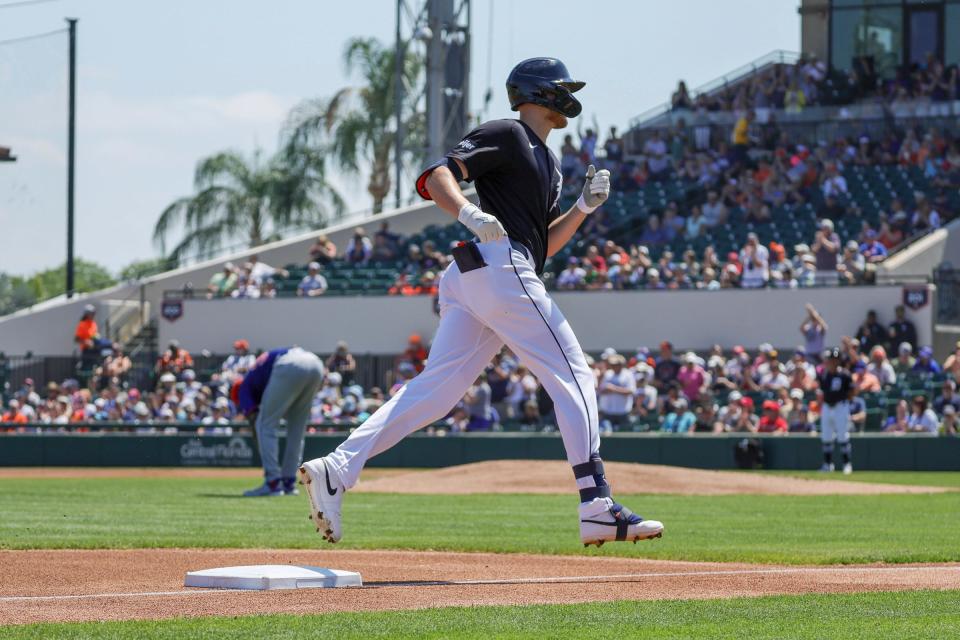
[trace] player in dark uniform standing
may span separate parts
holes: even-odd
[[[568,242],[585,219],[609,197],[609,172],[589,166],[582,194],[575,205],[565,212],[559,207],[562,179],[559,161],[545,143],[551,130],[565,128],[568,118],[579,116],[582,107],[573,94],[586,84],[572,79],[563,63],[553,58],[533,58],[516,65],[506,83],[512,109],[519,112],[519,119],[494,120],[475,128],[444,158],[429,167],[417,181],[418,193],[461,222],[479,239],[452,250],[455,261],[443,272],[439,295],[441,319],[425,370],[378,410],[330,455],[304,463],[300,475],[311,501],[311,517],[324,538],[334,543],[341,538],[341,502],[344,491],[354,486],[366,461],[415,431],[445,416],[505,343],[536,376],[554,401],[558,424],[580,494],[580,541],[599,545],[608,540],[637,540],[661,536],[663,524],[643,519],[612,500],[599,453],[600,440],[594,378],[575,335],[539,278],[546,261]],[[467,201],[458,185],[461,180],[476,183],[480,206]]]
[[[852,474],[850,433],[850,404],[856,394],[856,390],[849,372],[840,367],[841,353],[839,349],[833,348],[824,353],[825,366],[818,379],[821,410],[821,437],[823,452],[823,463],[820,471],[829,472],[835,469],[833,456],[835,446],[834,441],[840,445],[843,462],[843,474]]]

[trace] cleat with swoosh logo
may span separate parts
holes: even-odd
[[[345,491],[332,467],[326,462],[325,458],[318,458],[303,463],[298,472],[298,478],[305,488],[311,507],[310,518],[324,540],[334,543],[340,540],[342,535],[341,520],[341,507],[343,496]]]

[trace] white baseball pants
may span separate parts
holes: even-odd
[[[849,403],[845,401],[841,401],[833,406],[823,404],[821,415],[821,439],[823,443],[832,443],[835,441],[842,444],[848,442],[850,438],[849,432],[850,420]]]
[[[541,382],[554,401],[558,423],[570,465],[582,464],[597,456],[600,444],[594,379],[573,331],[543,285],[525,251],[517,250],[506,237],[499,241],[477,244],[487,266],[462,274],[454,262],[443,272],[439,293],[441,319],[424,371],[414,378],[358,428],[327,458],[337,472],[341,485],[348,489],[355,485],[366,460],[388,449],[409,434],[444,417],[458,401],[505,343]]]

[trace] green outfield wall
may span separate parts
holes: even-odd
[[[105,433],[81,434],[30,434],[0,435],[0,466],[76,466],[247,467],[260,465],[255,442],[251,435],[213,436]],[[394,467],[439,467],[496,459],[566,459],[561,438],[555,434],[493,433],[460,435],[440,437],[414,434],[369,462],[371,466]],[[601,452],[605,460],[719,469],[735,469],[734,450],[742,438],[733,434],[684,436],[660,434],[615,434],[603,438]],[[865,434],[853,436],[853,463],[858,470],[897,470],[960,471],[960,438]],[[773,469],[812,469],[820,464],[820,440],[809,436],[757,436],[765,455],[765,467]],[[345,437],[341,434],[307,436],[305,458],[311,458],[328,453]]]

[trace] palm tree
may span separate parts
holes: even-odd
[[[176,262],[190,255],[199,256],[218,250],[228,241],[241,241],[252,247],[277,239],[282,231],[298,227],[319,227],[327,223],[331,217],[340,217],[345,209],[343,199],[324,179],[324,156],[319,150],[304,149],[297,154],[280,153],[263,162],[258,151],[249,160],[236,152],[222,152],[202,160],[196,168],[194,180],[196,194],[175,200],[164,210],[155,225],[153,236],[163,255]],[[185,226],[184,237],[167,253],[167,241],[170,231]]]
[[[385,46],[374,38],[356,38],[348,41],[344,54],[344,63],[347,73],[358,73],[363,82],[360,86],[341,89],[332,98],[308,100],[294,108],[289,115],[287,125],[287,152],[295,156],[305,148],[325,148],[338,167],[346,173],[356,174],[362,167],[369,172],[367,189],[373,200],[373,213],[380,213],[391,188],[391,175],[396,135],[395,49],[391,46]],[[422,92],[423,72],[422,58],[408,47],[403,63],[404,98],[401,111],[404,122],[404,144],[408,152],[403,160],[408,166],[422,163],[425,144],[425,118],[416,106]]]

